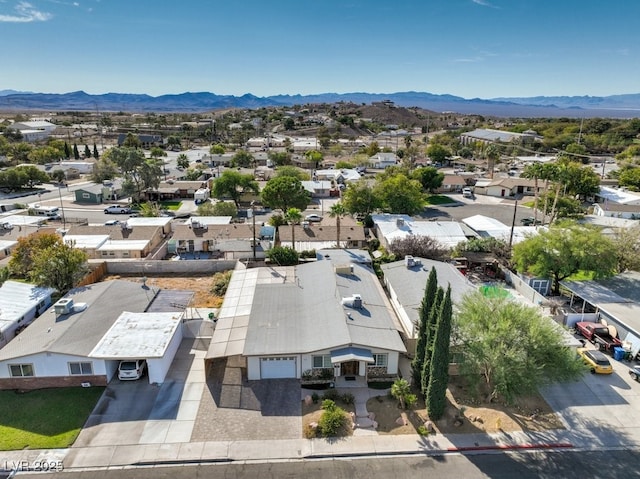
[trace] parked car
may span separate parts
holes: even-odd
[[[118,220],[109,220],[104,223],[105,226],[111,226],[120,224],[120,221]]]
[[[609,360],[605,354],[600,351],[586,348],[577,348],[577,352],[584,362],[590,369],[592,373],[603,374],[609,374],[613,373],[613,368]]]
[[[125,206],[117,205],[111,205],[104,209],[104,213],[107,214],[128,214],[132,213],[131,208]]]
[[[523,226],[530,226],[541,225],[543,221],[539,220],[534,219],[536,218],[531,217],[527,217],[527,218],[520,219]]]
[[[462,190],[462,196],[466,198],[473,198],[473,193],[470,187],[464,187]]]
[[[612,336],[608,327],[602,323],[588,322],[577,322],[575,325],[576,332],[581,335],[596,346],[599,350],[613,353],[614,348],[621,345],[620,339]]]
[[[636,381],[640,382],[640,365],[634,365],[629,371],[629,376]]]
[[[315,214],[310,214],[305,217],[305,220],[311,222],[321,222],[323,218],[322,216]]]
[[[145,360],[141,359],[135,360],[126,360],[120,361],[118,369],[118,378],[121,380],[136,380],[141,378],[144,374],[146,370],[147,365]]]

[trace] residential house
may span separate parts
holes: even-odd
[[[0,350],[0,389],[17,389],[21,390],[88,385],[104,386],[115,377],[120,360],[145,359],[148,366],[148,379],[150,383],[162,383],[182,339],[182,325],[183,305],[189,304],[193,293],[188,291],[170,291],[156,290],[141,283],[119,280],[114,280],[84,286],[71,291],[41,315],[13,341]]]
[[[295,243],[294,248],[298,251],[306,251],[333,248],[362,248],[366,246],[367,242],[364,229],[361,225],[357,225],[355,221],[350,217],[343,217],[340,222],[340,245],[337,247],[337,226],[335,219],[325,218],[322,222],[316,223],[306,221],[299,225],[294,225]],[[292,246],[292,230],[290,225],[283,225],[278,228],[278,235],[281,246]]]
[[[320,250],[318,254],[318,261],[290,267],[266,267],[246,269],[240,263],[234,270],[205,360],[209,362],[229,357],[236,357],[246,365],[248,380],[262,380],[274,378],[298,378],[311,376],[317,371],[328,371],[336,377],[371,379],[379,377],[396,378],[399,358],[406,350],[399,333],[401,327],[377,279],[370,260],[357,250]]]
[[[398,158],[395,153],[387,152],[380,152],[368,158],[369,163],[373,165],[373,168],[384,169],[390,166],[394,166],[398,164]]]
[[[201,189],[206,188],[211,189],[212,185],[212,181],[210,180],[199,181],[194,181],[170,180],[161,182],[158,188],[153,190],[148,190],[142,193],[147,201],[157,201],[173,199],[194,199],[195,192]]]
[[[483,187],[479,186],[476,182],[474,189],[475,194],[484,194],[488,196],[501,197],[513,197],[523,195],[535,195],[535,182],[533,179],[529,179],[516,177],[510,177],[506,178],[498,178],[493,180]],[[538,190],[540,193],[544,191],[544,182],[540,181],[538,183]]]
[[[411,235],[420,236],[427,236],[437,241],[445,247],[452,248],[469,237],[475,237],[474,233],[464,229],[460,223],[453,221],[429,221],[417,220],[407,215],[387,214],[375,214],[371,216],[375,226],[375,233],[382,246],[388,249],[394,240],[406,238]]]
[[[0,349],[8,343],[46,310],[51,304],[51,296],[56,291],[52,288],[42,287],[22,282],[7,280],[0,287]]]
[[[328,198],[332,189],[331,181],[303,181],[301,182],[304,189],[310,193],[312,198]]]
[[[155,146],[161,146],[165,143],[161,135],[143,134],[138,134],[137,137],[143,149],[149,149]],[[121,133],[118,136],[117,142],[118,146],[122,146],[126,140],[127,134]]]
[[[640,205],[632,204],[620,204],[607,201],[603,203],[595,203],[593,206],[593,214],[597,216],[606,217],[629,219],[635,220],[640,218]]]
[[[628,191],[626,188],[617,188],[606,186],[601,186],[599,193],[596,194],[596,203],[604,203],[603,209],[606,211],[612,203],[622,205],[640,205],[640,193]]]
[[[57,127],[56,125],[48,121],[42,120],[35,121],[15,122],[12,124],[7,126],[8,129],[13,130],[20,131],[25,142],[33,142],[47,139]]]
[[[115,181],[106,181],[101,184],[93,184],[85,185],[75,191],[75,201],[78,203],[100,204],[106,201],[119,200],[122,189],[122,183],[119,179]]]
[[[419,320],[420,305],[424,297],[427,280],[432,267],[436,270],[439,285],[445,288],[451,285],[452,300],[454,305],[459,304],[465,294],[475,291],[475,288],[455,266],[449,263],[419,258],[408,257],[402,260],[381,265],[385,286],[395,311],[398,316],[403,327],[403,334],[408,353],[412,356],[415,351]]]
[[[458,175],[445,174],[443,180],[441,187],[437,189],[437,193],[460,193],[464,187],[468,186],[466,179],[462,176]]]
[[[498,142],[505,143],[535,141],[541,141],[542,137],[532,130],[528,130],[522,133],[517,133],[499,130],[487,129],[478,129],[464,133],[460,135],[460,142],[464,145],[471,145],[477,142],[481,142],[487,144]]]
[[[72,226],[64,236],[65,243],[72,244],[76,248],[81,249],[87,253],[89,259],[139,259],[147,257],[164,239],[164,235],[160,226],[133,226],[127,222],[115,225],[83,226]]]
[[[514,225],[510,226],[506,225],[494,218],[482,215],[475,215],[462,219],[462,222],[474,231],[478,237],[485,238],[491,237],[512,244],[518,243],[538,233],[538,227],[534,226],[530,226]]]

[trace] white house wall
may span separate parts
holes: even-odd
[[[0,378],[10,378],[9,364],[32,364],[34,369],[34,377],[51,377],[70,376],[69,367],[69,362],[91,362],[94,376],[107,375],[107,370],[105,360],[78,356],[66,355],[51,353],[41,353],[33,355],[11,359],[0,362]]]
[[[404,307],[400,302],[395,292],[391,286],[388,281],[385,280],[385,284],[389,292],[390,301],[394,310],[396,314],[400,320],[405,333],[408,338],[414,338],[416,334],[415,326],[413,322],[409,317]]]
[[[176,330],[162,358],[147,359],[148,371],[148,379],[150,384],[161,384],[163,383],[177,351],[181,343],[183,336],[181,324]]]

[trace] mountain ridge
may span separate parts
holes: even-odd
[[[432,111],[507,117],[605,117],[628,118],[640,115],[640,94],[623,94],[607,96],[555,96],[476,98],[468,99],[454,95],[412,91],[385,93],[354,92],[350,93],[286,94],[261,97],[248,93],[241,96],[219,95],[209,92],[187,92],[154,96],[146,94],[120,93],[89,94],[81,90],[67,93],[44,93],[22,92],[15,90],[0,90],[0,110],[93,111],[172,112],[203,112],[220,109],[237,108],[285,107],[298,104],[347,102],[354,103],[366,103],[390,101],[398,106],[423,108]]]

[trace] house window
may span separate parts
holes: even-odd
[[[71,375],[92,375],[93,373],[92,366],[92,362],[70,362],[69,365],[69,370]]]
[[[127,251],[123,251],[122,253],[122,257],[129,257],[130,255],[131,254]]]
[[[90,194],[86,193],[82,193],[82,197],[83,199],[87,199],[90,198]]]
[[[331,356],[329,355],[321,355],[317,356],[313,356],[313,368],[332,368],[333,366],[331,362]]]
[[[11,377],[33,377],[34,375],[33,364],[15,364],[9,365],[10,373]]]
[[[373,366],[386,367],[388,362],[388,355],[386,354],[373,354],[374,363],[370,364]]]

